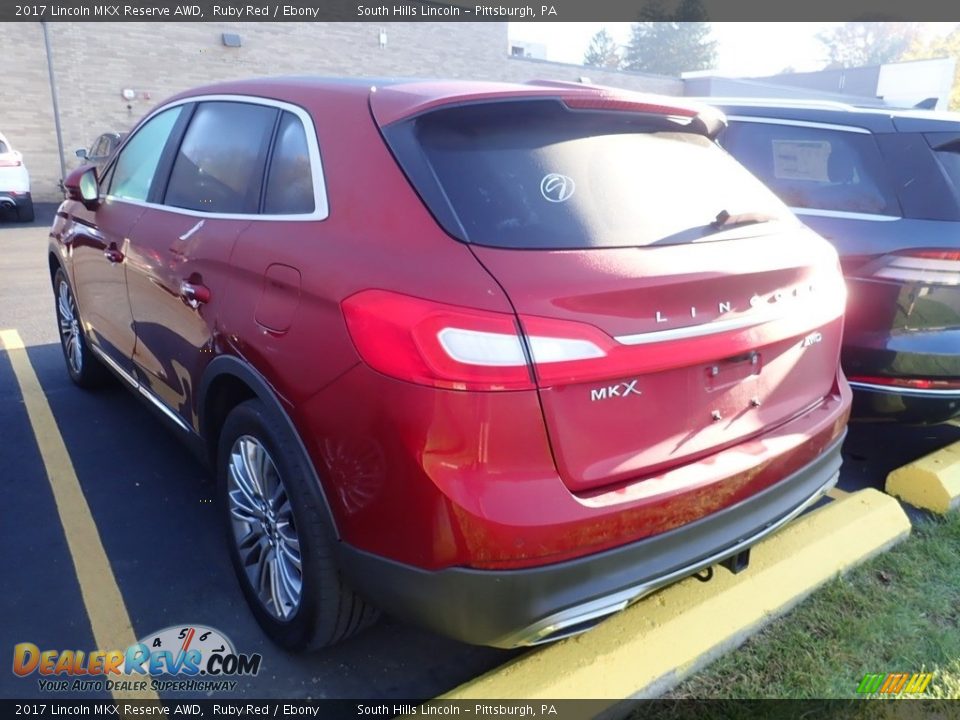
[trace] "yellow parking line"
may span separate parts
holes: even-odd
[[[19,386],[52,490],[96,643],[99,650],[124,650],[137,641],[124,601],[69,455],[48,402],[18,332],[14,330],[0,330],[0,343],[5,347]],[[113,697],[118,700],[160,700],[150,689],[143,691],[112,691]]]

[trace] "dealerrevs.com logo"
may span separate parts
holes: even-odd
[[[125,649],[89,651],[73,650],[41,650],[36,644],[25,642],[15,645],[13,655],[13,673],[24,678],[37,675],[40,690],[53,692],[68,691],[137,691],[149,689],[156,691],[231,691],[238,683],[230,677],[258,675],[262,655],[237,653],[233,644],[224,634],[212,628],[200,625],[170,626],[147,636]],[[159,680],[159,676],[178,678],[173,680]]]

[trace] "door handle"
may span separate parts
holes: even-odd
[[[123,261],[124,257],[124,254],[114,247],[106,249],[103,253],[106,259],[110,262],[115,264]]]
[[[209,302],[211,298],[211,293],[208,287],[201,284],[193,283],[186,281],[182,281],[180,287],[180,295],[187,303],[191,307],[195,309],[199,307],[200,304],[204,304]]]

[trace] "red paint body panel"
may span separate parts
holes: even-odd
[[[507,97],[642,97],[628,93],[487,84],[420,83],[380,88],[302,78],[227,83],[179,95],[253,95],[293,103],[311,114],[321,150],[330,216],[316,221],[208,219],[194,241],[178,248],[176,240],[204,216],[134,206],[118,237],[130,237],[124,274],[132,305],[117,307],[108,324],[94,319],[93,338],[108,337],[131,306],[138,339],[119,337],[118,346],[160,397],[194,429],[202,400],[197,393],[206,364],[222,354],[239,358],[263,376],[295,426],[320,476],[341,539],[360,549],[421,568],[533,566],[581,556],[657,534],[730,506],[775,483],[807,464],[844,431],[851,396],[836,364],[842,320],[829,309],[800,310],[762,325],[662,344],[621,345],[613,337],[664,330],[656,317],[690,318],[690,305],[701,308],[695,322],[706,322],[716,304],[728,300],[746,314],[751,296],[839,278],[835,254],[821,241],[793,242],[760,234],[736,240],[664,247],[573,251],[512,251],[471,246],[448,237],[424,205],[383,141],[376,121],[387,123],[446,104]],[[530,390],[479,392],[439,389],[384,376],[362,362],[340,306],[345,299],[372,288],[479,311],[581,323],[599,335],[612,364],[586,382],[544,384]],[[643,395],[593,403],[591,390],[635,377]],[[93,212],[70,200],[61,207],[70,224],[109,222],[110,202]],[[176,293],[176,282],[192,278],[210,289],[210,302],[193,310]],[[87,261],[77,249],[70,260],[75,284],[107,270],[92,248]],[[78,287],[79,312],[88,319],[111,313]],[[742,354],[759,352],[761,367],[743,366]],[[812,348],[799,347],[811,331],[823,336]],[[137,221],[145,211],[152,216],[141,237]],[[764,399],[761,407],[747,409],[755,394]],[[709,421],[715,407],[725,420]]]
[[[843,303],[834,251],[811,232],[799,226],[786,231],[724,241],[661,247],[594,249],[578,251],[522,251],[475,247],[476,256],[499,279],[520,315],[544,316],[587,324],[607,335],[596,340],[609,354],[586,382],[540,383],[544,414],[560,473],[571,490],[582,491],[679,464],[755,436],[814,405],[830,392],[841,340]],[[687,328],[709,328],[711,324],[746,318],[768,310],[773,320],[753,326],[691,337],[623,346],[612,339]],[[632,393],[598,400],[596,390],[623,385],[631,382]],[[821,333],[818,343],[804,348],[803,339],[813,332]],[[721,302],[730,308],[721,314]]]
[[[362,366],[352,370],[313,399],[297,419],[313,430],[308,447],[319,462],[344,538],[359,548],[430,570],[449,566],[518,567],[554,562],[610,548],[662,532],[730,506],[805,466],[844,431],[850,403],[849,387],[840,379],[816,407],[757,437],[665,472],[636,474],[624,482],[590,493],[572,493],[559,475],[550,453],[535,392],[465,393],[426,388],[386,378]]]

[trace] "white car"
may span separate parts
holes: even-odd
[[[0,211],[14,211],[21,222],[30,222],[34,220],[34,211],[30,188],[30,178],[20,152],[14,150],[4,135],[0,134]]]

